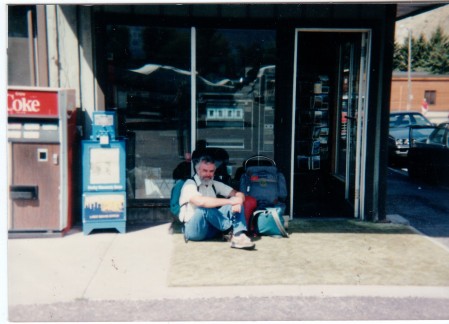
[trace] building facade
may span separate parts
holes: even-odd
[[[174,181],[173,171],[198,144],[225,149],[229,155],[227,170],[234,186],[238,188],[238,173],[245,159],[255,155],[264,155],[274,159],[288,182],[287,213],[292,217],[342,216],[371,221],[385,220],[388,122],[394,30],[397,5],[377,4],[326,5],[320,4],[186,4],[182,5],[59,5],[9,6],[8,85],[71,88],[77,91],[78,123],[84,139],[89,137],[93,111],[116,111],[119,122],[119,133],[127,138],[127,194],[129,218],[138,220],[143,214],[158,219],[169,217],[168,202]]]
[[[426,73],[412,72],[409,78],[406,72],[395,72],[392,77],[391,98],[390,107],[391,111],[404,111],[408,110],[422,112],[433,121],[438,122],[449,120],[449,75],[433,75]],[[409,102],[408,100],[409,86],[411,97]]]

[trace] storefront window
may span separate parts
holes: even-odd
[[[276,37],[275,31],[267,30],[207,29],[197,29],[197,55],[196,59],[198,75],[196,88],[197,100],[197,143],[226,150],[229,155],[228,171],[232,177],[244,160],[256,154],[262,154],[273,158],[274,138],[275,82]]]
[[[168,199],[174,182],[173,172],[177,165],[183,161],[185,153],[190,151],[190,95],[191,91],[190,58],[190,29],[108,25],[107,57],[110,86],[108,93],[108,109],[116,109],[120,120],[122,133],[127,137],[127,191],[129,199]]]
[[[275,32],[264,30],[237,30],[190,28],[163,28],[112,24],[107,26],[107,51],[109,87],[107,93],[108,110],[117,110],[123,135],[128,138],[127,153],[128,199],[168,199],[175,180],[180,177],[175,171],[178,165],[189,166],[184,162],[184,157],[192,152],[192,141],[206,146],[225,150],[230,157],[226,171],[232,179],[244,160],[256,154],[273,157],[274,141],[275,77]],[[197,115],[196,131],[191,139],[192,111]],[[192,85],[191,79],[192,63],[196,66],[196,83]],[[190,176],[190,168],[186,167],[180,170]],[[191,93],[197,93],[192,104]],[[191,38],[192,32],[197,37]]]

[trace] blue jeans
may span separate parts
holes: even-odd
[[[215,237],[220,233],[233,227],[234,233],[247,230],[243,207],[240,213],[232,213],[232,205],[226,205],[219,208],[204,208],[198,207],[193,216],[184,226],[184,234],[186,240],[199,241],[210,239]]]

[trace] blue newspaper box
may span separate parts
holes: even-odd
[[[126,228],[126,140],[122,138],[117,137],[116,132],[117,127],[116,122],[117,118],[115,112],[93,112],[92,134],[89,140],[82,140],[82,153],[83,207],[82,211],[83,221],[83,230],[84,234],[89,234],[92,230],[97,229],[116,228],[120,233],[124,233]]]

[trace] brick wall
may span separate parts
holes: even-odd
[[[421,112],[421,107],[424,96],[426,90],[431,90],[436,91],[436,100],[434,105],[429,104],[428,109],[429,112],[449,112],[449,76],[412,76],[411,81],[412,93],[413,97],[410,110]],[[390,111],[402,111],[407,110],[408,80],[406,75],[398,77],[393,75],[391,88]]]

